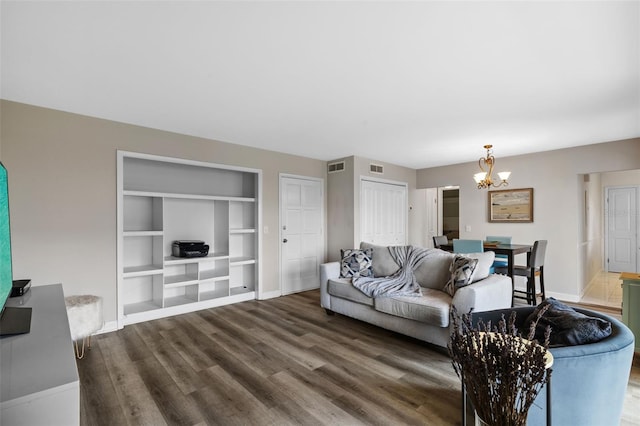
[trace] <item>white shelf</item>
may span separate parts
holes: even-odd
[[[255,264],[256,262],[255,258],[245,257],[237,257],[233,258],[230,258],[230,265],[233,266],[246,265],[251,264]]]
[[[243,197],[221,196],[177,193],[153,192],[129,190],[123,191],[123,195],[128,196],[158,197],[167,198],[202,200],[222,201],[249,202],[254,202],[257,200],[252,197]]]
[[[193,275],[177,275],[173,276],[164,276],[164,288],[180,287],[195,284],[199,283],[198,282],[197,276]]]
[[[229,230],[230,234],[251,234],[256,232],[255,228],[239,228],[237,229],[231,229]]]
[[[210,253],[206,256],[202,257],[189,258],[185,258],[170,256],[165,256],[164,261],[165,265],[178,265],[183,264],[198,263],[215,260],[221,260],[229,258],[228,253]]]
[[[125,278],[145,276],[152,275],[158,275],[163,273],[163,267],[156,265],[143,265],[139,266],[124,267],[123,276]]]
[[[151,301],[144,301],[146,302],[141,302],[124,305],[124,314],[129,315],[159,309],[162,307]]]
[[[161,236],[163,235],[163,231],[124,231],[123,234],[124,237],[138,237],[157,236]]]

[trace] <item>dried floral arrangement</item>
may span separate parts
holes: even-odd
[[[549,381],[552,369],[545,367],[547,361],[545,356],[549,341],[550,327],[546,330],[544,343],[540,343],[533,339],[537,322],[545,310],[541,310],[537,318],[532,323],[526,338],[521,335],[515,326],[515,312],[511,313],[509,320],[505,321],[504,314],[497,325],[492,328],[492,324],[479,321],[477,327],[473,327],[470,313],[463,315],[461,319],[453,307],[452,314],[453,328],[448,347],[454,369],[463,382],[477,414],[486,424],[505,426],[526,426],[528,410],[539,393],[543,385]]]

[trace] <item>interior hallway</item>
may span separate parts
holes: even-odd
[[[600,271],[590,282],[584,295],[580,301],[581,304],[596,305],[604,306],[617,309],[621,309],[622,303],[622,281],[619,279],[620,273],[616,272],[610,272]]]

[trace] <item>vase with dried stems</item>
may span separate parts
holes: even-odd
[[[526,426],[528,410],[544,385],[550,381],[553,356],[547,351],[550,329],[546,329],[544,342],[540,343],[533,339],[537,322],[546,309],[541,310],[537,317],[532,323],[526,338],[519,333],[515,326],[515,312],[511,313],[508,321],[503,317],[496,326],[479,321],[477,327],[473,327],[470,313],[459,316],[454,307],[451,314],[453,326],[448,347],[454,370],[461,379],[477,415],[483,423],[492,426]]]

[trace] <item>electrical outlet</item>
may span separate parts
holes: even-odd
[[[465,232],[471,232],[471,227],[470,225],[466,225],[465,228]]]

